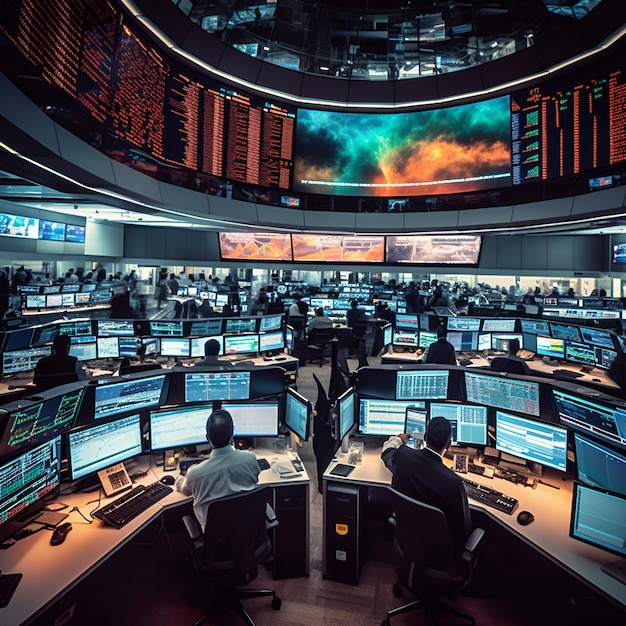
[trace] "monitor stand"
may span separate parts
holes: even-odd
[[[626,557],[618,560],[603,564],[601,568],[604,572],[616,579],[623,584],[626,584]]]

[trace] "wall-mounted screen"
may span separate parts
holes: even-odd
[[[292,255],[290,235],[277,233],[269,234],[265,233],[231,232],[219,232],[219,239],[221,259],[240,260],[283,261],[292,261]]]
[[[474,373],[466,370],[464,373],[467,401],[475,404],[515,411],[535,416],[540,416],[539,383]]]
[[[519,416],[496,411],[496,448],[501,451],[545,466],[560,470],[565,472],[567,463],[567,430],[559,426],[529,419]]]
[[[352,113],[298,109],[294,171],[294,189],[311,193],[358,196],[383,196],[444,194],[482,190],[511,185],[511,162],[509,98],[506,96],[481,102],[431,110],[403,113]]]
[[[65,232],[65,241],[75,243],[85,243],[86,237],[86,227],[77,225],[67,224]]]
[[[12,215],[13,214],[0,213],[0,236],[17,237],[22,238],[37,239],[39,234],[39,220],[34,218]]]
[[[63,223],[54,222],[45,220],[40,220],[38,238],[42,240],[59,241],[65,241],[65,235],[66,225]]]
[[[409,263],[413,265],[469,265],[474,266],[478,264],[480,255],[482,240],[482,236],[464,236],[436,235],[430,236],[407,235],[403,236],[386,236],[386,261],[392,263]]]
[[[292,234],[293,261],[332,262],[384,262],[384,236],[344,235]]]

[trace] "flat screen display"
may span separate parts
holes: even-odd
[[[205,357],[205,345],[207,341],[214,340],[218,342],[219,346],[218,355],[223,355],[223,336],[219,335],[204,337],[194,337],[190,338],[190,350],[192,358]]]
[[[94,417],[98,419],[122,413],[159,406],[166,376],[161,375],[152,377],[141,378],[96,386],[95,392],[95,404]]]
[[[283,331],[276,331],[274,332],[261,333],[259,336],[259,351],[262,353],[270,353],[279,352],[283,350],[285,346],[284,335]]]
[[[97,333],[99,337],[116,336],[134,336],[134,325],[132,320],[97,320]]]
[[[535,382],[525,381],[474,373],[466,370],[464,373],[466,389],[466,398],[468,402],[479,405],[489,406],[506,410],[510,410],[535,416],[540,416],[539,389],[539,384]]]
[[[68,447],[71,479],[74,480],[95,472],[138,455],[142,453],[142,439],[140,419],[139,413],[117,420],[98,424],[68,433]]]
[[[601,444],[594,440],[576,432],[574,436],[574,441],[577,475],[578,480],[588,485],[607,490],[626,496],[626,456]]]
[[[512,333],[515,331],[515,327],[516,319],[503,319],[495,318],[493,319],[483,319],[482,331],[486,332],[507,333]]]
[[[532,319],[521,319],[521,328],[523,333],[533,334],[540,335],[550,335],[549,325],[547,321]]]
[[[298,109],[296,130],[296,155],[294,163],[294,190],[322,194],[360,196],[409,196],[468,192],[511,185],[511,152],[509,98],[505,97],[475,103],[426,111],[402,113],[352,113]]]
[[[476,351],[478,348],[478,332],[468,331],[453,331],[447,333],[447,339],[454,347],[457,352],[467,351]]]
[[[35,348],[28,348],[23,350],[9,351],[2,352],[2,373],[5,375],[14,373],[34,370],[36,365],[40,358],[51,354],[51,346],[43,346]]]
[[[487,408],[483,406],[478,406],[454,403],[440,403],[432,402],[429,408],[429,419],[436,417],[443,417],[450,421],[452,428],[452,446],[461,443],[475,445],[486,445],[487,441]]]
[[[418,343],[419,331],[414,331],[402,329],[397,329],[393,331],[393,345],[398,346],[402,346],[415,348],[419,345]]]
[[[31,339],[33,335],[33,328],[27,327],[28,328],[7,332],[3,349],[8,351],[25,349],[29,347],[31,343]]]
[[[161,347],[160,352],[161,356],[174,357],[190,357],[190,339],[183,337],[163,337],[161,340]]]
[[[221,408],[226,410],[231,414],[234,424],[234,437],[256,437],[263,436],[274,437],[278,436],[279,430],[279,402],[263,403],[254,402],[256,403],[223,403]]]
[[[199,372],[185,373],[185,402],[203,402],[215,400],[248,400],[250,396],[250,387],[251,371],[219,371],[217,372]]]
[[[406,407],[415,403],[410,400],[399,401],[389,400],[383,400],[359,398],[359,430],[363,435],[386,436],[396,435],[404,431]]]
[[[26,296],[26,308],[46,308],[46,295],[38,294],[30,294]]]
[[[398,370],[396,374],[396,400],[429,399],[442,399],[447,398],[448,384],[448,370],[432,370],[423,369],[419,370]]]
[[[352,386],[337,398],[337,438],[341,440],[348,434],[349,434],[356,425],[357,421],[356,402],[356,396],[354,388]]]
[[[37,239],[39,234],[39,220],[34,218],[12,215],[13,214],[0,213],[0,236],[14,237],[34,239]]]
[[[451,317],[447,318],[447,331],[480,331],[481,319],[462,316],[458,317]]]
[[[224,337],[224,355],[245,354],[256,354],[259,350],[259,335],[255,334],[246,335],[228,335]]]
[[[386,236],[386,260],[390,263],[409,263],[413,265],[455,265],[474,266],[478,264],[482,241],[482,236],[457,236],[435,235],[431,236],[403,235],[403,236]]]
[[[615,347],[611,333],[609,331],[593,328],[582,326],[580,329],[582,340],[595,346],[604,347],[613,350]]]
[[[182,321],[168,320],[152,320],[149,322],[150,326],[150,335],[157,337],[172,337],[174,336],[183,337],[183,325]]]
[[[579,328],[575,326],[553,323],[551,321],[550,326],[551,332],[551,336],[556,339],[568,340],[573,341],[581,341],[581,337],[580,335]]]
[[[209,318],[211,319],[197,320],[192,320],[189,329],[188,335],[194,337],[207,337],[221,334],[222,326],[222,318]]]
[[[85,243],[86,237],[86,227],[77,225],[67,224],[65,234],[65,241],[69,242],[78,243]]]
[[[103,359],[115,359],[120,357],[118,337],[98,337],[96,341],[97,343],[97,348],[98,358]]]
[[[384,236],[344,235],[292,234],[292,240],[294,261],[310,262],[384,262]]]
[[[38,238],[42,240],[59,241],[65,241],[65,233],[66,225],[63,223],[54,222],[45,220],[40,220],[39,225],[39,231]]]
[[[496,448],[503,452],[562,471],[566,471],[567,459],[567,430],[561,427],[502,412],[496,410]]]
[[[265,233],[229,232],[219,232],[219,239],[221,259],[240,260],[287,261],[292,261],[292,255],[290,235],[277,233],[269,234]]]
[[[312,413],[312,405],[308,400],[291,388],[287,388],[285,398],[285,426],[290,430],[302,441],[307,441],[309,436],[310,420]]]
[[[267,315],[262,317],[260,321],[259,330],[261,332],[265,332],[269,331],[278,330],[282,328],[283,316],[282,314],[278,314],[274,315]]]
[[[213,410],[212,402],[201,406],[184,406],[158,411],[151,411],[149,419],[150,427],[150,450],[174,449],[206,443],[206,423]]]
[[[225,320],[225,325],[224,332],[228,334],[233,333],[253,333],[257,331],[258,318],[230,318]]]

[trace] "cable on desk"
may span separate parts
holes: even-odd
[[[101,488],[98,492],[98,499],[89,501],[82,506],[86,506],[95,502],[97,503],[96,507],[89,512],[89,518],[86,517],[82,512],[79,507],[73,507],[70,512],[76,511],[88,524],[92,524],[94,520],[93,513],[100,508],[100,505],[102,497],[102,491]]]

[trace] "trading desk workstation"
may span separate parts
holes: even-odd
[[[625,611],[626,605],[626,405],[622,401],[575,383],[449,366],[415,366],[389,365],[359,369],[355,384],[337,399],[334,411],[335,435],[343,444],[323,475],[324,516],[323,535],[323,577],[356,585],[368,551],[365,529],[368,523],[368,495],[371,489],[386,491],[393,478],[381,459],[382,444],[388,436],[407,431],[410,445],[421,445],[429,418],[442,415],[452,422],[453,443],[445,462],[462,476],[477,526],[484,515]],[[535,518],[526,526],[517,520],[520,512],[529,510]]]
[[[275,578],[309,576],[309,477],[295,450],[290,433],[306,440],[312,413],[312,404],[290,386],[284,369],[275,365],[250,369],[180,368],[157,370],[64,385],[4,406],[0,418],[3,434],[0,443],[0,530],[2,583],[17,583],[7,606],[0,608],[0,621],[9,624],[29,623],[142,530],[169,512],[192,501],[172,488],[173,474],[207,458],[206,420],[215,408],[225,408],[233,415],[236,447],[254,450],[259,462],[259,484],[273,487],[271,505],[281,523],[271,530],[273,551],[272,572]],[[71,523],[71,531],[62,545],[50,545],[58,523]]]

